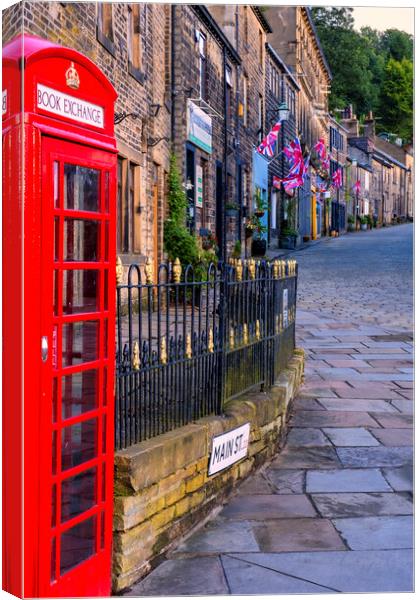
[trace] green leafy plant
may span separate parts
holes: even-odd
[[[263,225],[260,218],[254,214],[246,221],[246,228],[252,231],[255,236],[255,239],[262,239],[264,233],[268,231],[266,226]]]
[[[231,255],[231,258],[238,259],[241,257],[242,249],[240,240],[237,240],[234,245]]]
[[[170,261],[174,261],[178,257],[183,267],[189,264],[193,265],[196,278],[205,276],[208,266],[212,262],[217,262],[217,258],[214,252],[201,249],[197,239],[186,227],[186,213],[188,204],[186,195],[183,189],[179,172],[176,163],[175,155],[172,154],[170,158],[170,166],[168,178],[168,195],[167,199],[169,215],[164,224],[164,247]]]
[[[235,203],[234,203],[228,202],[230,203],[226,203],[225,208],[227,210],[235,210],[235,211],[239,209],[239,206]]]
[[[268,206],[264,199],[262,197],[260,188],[256,188],[256,190],[254,196],[255,208],[255,212],[265,212],[266,209],[267,211]]]
[[[281,236],[298,236],[298,231],[295,229],[291,227],[286,227],[281,230]]]
[[[354,224],[355,223],[355,219],[354,215],[350,214],[349,214],[347,218],[347,222],[350,224]]]
[[[368,224],[368,220],[367,216],[361,216],[360,219],[360,223],[361,225]]]

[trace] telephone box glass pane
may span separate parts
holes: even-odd
[[[62,429],[62,471],[79,465],[92,459],[96,456],[97,422],[96,418],[90,420],[81,422],[69,427]]]
[[[67,479],[63,481],[61,489],[61,521],[63,522],[75,517],[93,507],[96,501],[96,467],[82,472],[75,476]]]
[[[99,223],[97,221],[89,220],[65,218],[64,223],[64,261],[86,261],[90,262],[98,260]]]
[[[95,553],[96,521],[95,516],[86,520],[71,528],[61,535],[60,570],[60,575],[71,569],[90,557]]]
[[[99,201],[100,197],[99,192],[99,177],[100,173],[98,170],[65,163],[64,168],[64,208],[67,209],[98,212],[100,208]]]
[[[97,370],[90,370],[79,372],[62,378],[62,418],[66,419],[77,416],[91,410],[94,410],[97,406],[98,382],[98,374]]]
[[[98,284],[99,280],[98,270],[75,270],[67,270],[63,271],[63,313],[68,314],[94,312],[99,309],[99,288]]]
[[[87,321],[83,322],[68,323],[63,325],[63,339],[62,343],[63,361],[63,366],[68,366],[96,360],[98,356],[99,321]]]

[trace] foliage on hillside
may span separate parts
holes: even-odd
[[[353,8],[312,7],[311,12],[320,40],[333,75],[329,104],[330,110],[341,109],[351,103],[357,115],[363,118],[371,109],[378,119],[377,130],[391,132],[408,141],[412,141],[413,119],[413,37],[405,32],[395,29],[388,29],[383,33],[366,26],[359,32],[354,29]]]

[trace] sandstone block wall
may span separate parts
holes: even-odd
[[[226,404],[224,416],[207,417],[198,421],[116,453],[115,462],[113,582],[114,593],[125,589],[147,574],[165,551],[176,541],[201,521],[217,506],[223,503],[238,483],[276,453],[285,436],[288,407],[296,394],[302,379],[304,366],[303,350],[296,349],[292,358],[271,389],[266,392],[249,393]],[[247,457],[227,469],[209,477],[207,473],[213,437],[249,422],[252,426]]]

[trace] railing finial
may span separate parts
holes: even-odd
[[[172,272],[173,270],[173,281],[176,283],[180,283],[182,271],[182,267],[180,261],[181,260],[177,257],[174,262]]]
[[[124,271],[122,263],[120,256],[117,256],[116,263],[116,281],[117,285],[121,285],[123,278],[123,273]]]
[[[139,371],[140,369],[140,352],[139,345],[137,341],[135,341],[133,345],[132,360],[132,366],[134,370]]]
[[[146,284],[152,284],[153,282],[154,274],[153,261],[151,257],[148,257],[146,260],[145,266]]]

